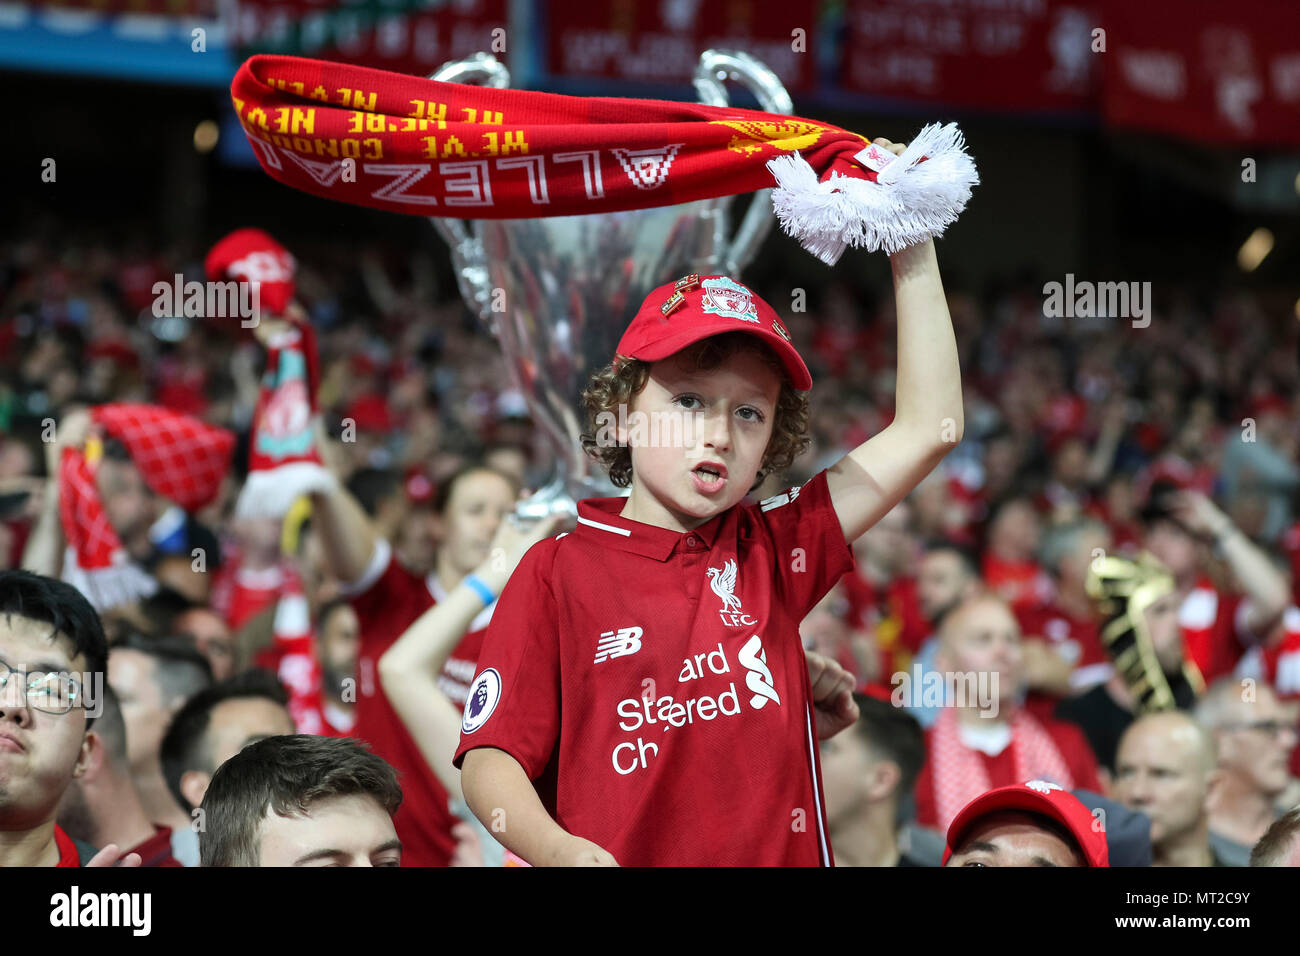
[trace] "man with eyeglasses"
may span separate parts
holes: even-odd
[[[1287,761],[1298,740],[1294,718],[1267,684],[1224,678],[1209,689],[1196,708],[1197,720],[1214,735],[1218,751],[1219,784],[1211,792],[1209,801],[1210,827],[1216,851],[1226,862],[1247,866],[1251,849],[1278,816],[1276,804],[1291,780]]]
[[[95,681],[102,684],[108,650],[100,620],[85,598],[69,584],[23,571],[0,571],[0,866],[109,866],[117,861],[121,851],[112,843],[99,852],[72,839],[54,823],[60,800],[73,779],[83,774],[90,754],[88,731],[93,722]],[[129,853],[122,865],[139,866],[140,856]]]

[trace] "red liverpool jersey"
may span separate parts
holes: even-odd
[[[1208,577],[1201,577],[1184,598],[1179,609],[1179,624],[1183,635],[1185,654],[1199,669],[1207,685],[1220,677],[1231,673],[1244,652],[1259,641],[1246,626],[1247,601],[1242,595],[1219,592]]]
[[[393,823],[403,844],[403,866],[448,866],[457,845],[451,830],[457,820],[448,807],[448,795],[426,763],[418,747],[383,692],[378,675],[378,660],[415,620],[445,595],[433,575],[423,579],[402,567],[386,541],[379,540],[368,573],[352,587],[352,600],[360,625],[355,722],[350,734],[364,740],[397,770],[404,797]],[[494,604],[478,616],[447,662],[438,684],[457,705],[464,705],[468,674],[472,674],[486,624],[491,617]]]
[[[623,498],[580,501],[577,530],[542,542],[529,551],[506,587],[486,636],[463,721],[457,764],[472,747],[498,747],[519,761],[560,826],[605,848],[623,865],[831,865],[831,853],[825,832],[814,718],[798,624],[853,562],[822,473],[804,485],[754,505],[737,505],[690,532],[679,532],[622,518]]]

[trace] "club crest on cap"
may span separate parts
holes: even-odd
[[[1055,790],[1063,790],[1062,786],[1040,779],[1036,779],[1027,782],[1025,786],[1045,795]]]
[[[753,293],[747,288],[724,276],[702,280],[704,292],[701,302],[701,306],[704,312],[726,316],[749,322],[758,323],[757,309],[753,301]]]

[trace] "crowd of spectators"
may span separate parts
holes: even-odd
[[[1040,279],[972,292],[949,289],[966,399],[965,438],[919,488],[853,545],[858,564],[803,623],[805,645],[855,674],[862,718],[852,731],[822,743],[829,828],[840,863],[937,865],[945,831],[969,801],[997,787],[1041,777],[1148,818],[1148,861],[1176,865],[1245,865],[1259,840],[1300,801],[1295,701],[1300,700],[1300,390],[1293,294],[1158,287],[1149,327],[1121,318],[1045,318]],[[152,555],[159,592],[137,605],[103,610],[110,692],[87,769],[61,798],[59,823],[75,841],[148,853],[151,861],[199,865],[193,822],[214,791],[228,800],[238,771],[273,802],[286,800],[290,767],[325,767],[333,752],[305,747],[300,764],[264,745],[268,763],[221,769],[251,742],[292,733],[361,738],[400,773],[401,796],[363,751],[334,754],[368,780],[363,789],[321,789],[335,804],[367,793],[395,819],[406,863],[486,862],[501,856],[439,774],[420,766],[429,747],[407,734],[380,686],[379,660],[406,628],[481,562],[516,494],[545,482],[550,453],[494,343],[422,252],[280,235],[298,258],[297,294],[317,331],[321,358],[320,404],[339,501],[315,500],[281,523],[233,518],[241,455],[218,500],[188,519],[184,549]],[[45,448],[73,409],[123,400],[156,403],[235,431],[246,445],[264,353],[237,322],[154,314],[154,283],[202,277],[201,265],[148,243],[34,230],[0,239],[0,570],[20,567],[41,508],[55,492]],[[784,310],[792,291],[779,271],[766,271],[755,287],[777,307],[813,374],[810,451],[755,495],[803,482],[889,422],[893,408],[896,327],[888,289],[866,290],[839,269],[809,291],[806,311]],[[1173,587],[1149,620],[1178,711],[1145,715],[1108,655],[1087,572],[1100,555],[1134,558],[1146,550],[1165,567]],[[899,692],[929,672],[995,675],[990,691],[960,706]],[[473,673],[473,650],[462,645],[444,661],[438,686],[459,708]],[[255,861],[259,850],[237,835],[201,857],[208,861]],[[392,862],[388,828],[382,818],[355,858]],[[281,638],[308,633],[308,661]],[[196,573],[188,555],[197,543],[210,558]],[[265,859],[329,859],[280,849]],[[1269,859],[1287,858],[1280,836],[1269,844]]]

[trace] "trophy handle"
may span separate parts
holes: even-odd
[[[449,246],[456,269],[458,286],[464,299],[476,306],[480,319],[492,330],[495,318],[489,306],[490,293],[488,272],[481,242],[471,232],[463,220],[439,217],[429,217],[432,224]],[[427,78],[435,81],[464,83],[506,89],[510,82],[510,75],[507,67],[489,53],[478,52],[463,59],[446,62]]]
[[[491,54],[480,51],[466,58],[446,62],[427,78],[435,81],[463,83],[500,89],[509,88],[510,76],[509,69]]]
[[[758,59],[742,51],[710,48],[702,53],[692,82],[702,103],[723,108],[729,105],[729,99],[723,80],[739,82],[753,93],[764,111],[789,115],[793,113],[793,105],[790,95],[774,72]],[[724,272],[733,275],[739,274],[741,264],[751,261],[773,223],[770,205],[771,188],[755,192],[743,219],[723,258]]]

